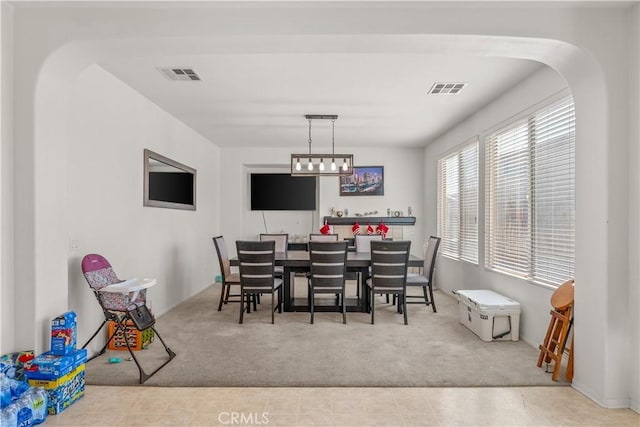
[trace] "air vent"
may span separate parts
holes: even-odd
[[[434,83],[428,93],[431,94],[450,94],[452,95],[457,94],[465,87],[467,83],[442,82],[437,82],[439,83]]]
[[[161,73],[171,81],[199,81],[202,79],[200,77],[193,68],[187,68],[171,67],[169,68],[157,68]]]

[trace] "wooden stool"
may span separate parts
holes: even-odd
[[[543,360],[548,364],[553,360],[555,364],[552,377],[552,381],[557,381],[560,371],[562,358],[570,328],[574,298],[574,280],[572,279],[562,284],[553,294],[551,298],[551,304],[553,308],[550,312],[551,318],[543,344],[539,346],[540,354],[538,359],[537,366],[541,368]],[[571,350],[570,359],[572,363],[573,355]],[[570,370],[573,371],[573,365]],[[566,376],[569,377],[569,371]]]

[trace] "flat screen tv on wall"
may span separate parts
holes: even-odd
[[[294,177],[286,173],[277,173],[273,174],[261,173],[253,173],[250,180],[251,210],[290,210],[311,211],[316,210],[316,177],[308,176],[302,176]]]

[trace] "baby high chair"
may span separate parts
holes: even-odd
[[[155,319],[146,306],[146,289],[156,283],[155,279],[133,279],[125,281],[119,279],[106,259],[99,254],[89,254],[82,259],[82,270],[85,278],[92,289],[103,311],[105,319],[100,326],[83,347],[84,348],[93,340],[108,321],[113,321],[115,326],[103,348],[89,360],[104,354],[109,344],[120,331],[123,335],[126,346],[137,366],[140,374],[140,385],[146,381],[174,358],[175,354],[165,343],[155,328]],[[126,326],[128,319],[132,321],[136,328],[141,331],[151,328],[161,342],[170,358],[149,374],[144,371],[129,343]]]

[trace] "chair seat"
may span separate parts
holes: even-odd
[[[240,278],[239,273],[233,273],[225,277],[225,281],[228,283],[240,284]]]
[[[375,289],[376,292],[380,291],[381,292],[391,291],[394,292],[402,292],[403,288],[399,286],[376,286]],[[373,287],[371,278],[366,279],[366,285],[369,289]]]
[[[428,278],[421,274],[414,273],[411,273],[407,274],[407,283],[406,281],[407,286],[428,286],[429,282]]]
[[[245,285],[244,290],[247,294],[253,291],[260,292],[267,292],[265,293],[271,292],[272,287],[270,286],[246,286]],[[277,289],[281,287],[283,283],[283,280],[279,278],[275,278],[274,281],[273,289]]]

